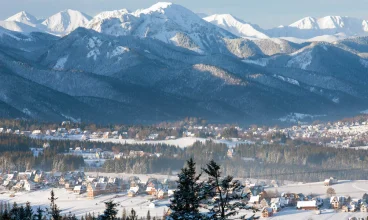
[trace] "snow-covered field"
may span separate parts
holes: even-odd
[[[104,202],[112,199],[120,203],[119,212],[119,217],[122,213],[123,207],[129,212],[131,208],[134,208],[139,216],[146,216],[147,211],[150,210],[151,216],[162,216],[164,211],[168,209],[169,199],[157,201],[155,208],[148,208],[150,195],[141,195],[133,198],[127,197],[125,192],[117,194],[113,194],[100,196],[93,200],[87,199],[85,194],[81,195],[76,195],[63,189],[54,189],[55,193],[58,198],[57,203],[66,215],[70,211],[80,217],[88,212],[94,212],[96,215],[103,212],[104,208]],[[347,219],[350,217],[357,217],[366,218],[368,214],[359,212],[353,213],[348,213],[336,212],[330,209],[322,209],[322,213],[318,215],[313,211],[301,211],[294,208],[285,208],[269,219],[295,220],[324,219],[334,220]],[[29,200],[35,208],[39,206],[45,207],[49,206],[49,194],[51,189],[43,189],[43,190],[32,192],[24,192],[16,193],[14,198],[9,197],[11,193],[4,191],[0,191],[0,200],[4,201],[15,202],[22,204]],[[354,199],[360,199],[364,193],[368,193],[368,181],[339,181],[338,184],[332,186],[336,191],[337,195],[351,196]],[[295,192],[307,194],[314,193],[324,198],[327,187],[323,186],[323,182],[318,183],[312,183],[287,185],[277,188],[278,192]],[[145,175],[138,175],[144,180]],[[269,188],[268,190],[272,190],[276,188]],[[261,215],[258,212],[256,216]]]
[[[100,196],[94,199],[87,199],[85,194],[79,195],[75,195],[71,192],[69,192],[64,189],[54,189],[55,194],[58,198],[56,202],[61,209],[63,214],[67,214],[70,212],[80,217],[86,213],[95,213],[96,216],[104,211],[105,206],[103,202],[113,200],[116,202],[120,203],[119,212],[119,216],[121,216],[124,206],[129,213],[132,208],[134,208],[139,216],[146,216],[148,210],[150,210],[151,216],[155,216],[162,217],[165,208],[167,211],[167,206],[169,203],[168,199],[157,202],[155,208],[149,208],[148,206],[150,197],[147,195],[141,195],[133,198],[126,196],[126,193],[113,194]],[[14,198],[9,197],[10,193],[7,192],[0,195],[0,199],[3,201],[16,202],[23,205],[28,200],[36,209],[38,206],[45,207],[49,207],[49,199],[51,189],[45,189],[40,191],[30,192],[31,193],[26,192],[16,193]]]
[[[223,143],[229,146],[230,147],[234,147],[238,144],[249,144],[254,142],[248,141],[228,140],[221,140],[211,139],[192,137],[182,137],[184,138],[180,138],[172,140],[147,140],[143,141],[132,139],[115,139],[111,138],[105,139],[106,138],[91,139],[88,141],[95,142],[105,142],[125,144],[165,144],[177,146],[181,148],[184,148],[192,146],[196,141],[204,142],[208,140],[211,140],[217,143]],[[41,138],[43,139],[58,140],[77,140],[82,141],[82,135],[70,135],[66,138],[49,136],[45,136]],[[41,137],[31,135],[32,138],[39,138]]]

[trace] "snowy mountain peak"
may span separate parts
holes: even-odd
[[[303,29],[342,29],[346,28],[351,29],[356,27],[356,26],[360,28],[363,26],[366,21],[359,19],[350,17],[342,16],[324,16],[326,17],[319,18],[307,17],[300,20],[288,26]]]
[[[175,4],[168,2],[159,2],[146,9],[142,9],[138,10],[132,14],[138,17],[146,15],[161,14],[163,18],[164,17],[168,19],[176,19],[180,17],[184,18],[187,22],[195,21],[196,22],[201,19],[198,15],[186,8],[180,5]]]
[[[318,28],[317,23],[317,19],[313,17],[306,17],[302,19],[295,22],[288,26],[302,29],[316,29]]]
[[[253,25],[236,18],[230,14],[214,14],[216,15],[209,16],[203,19],[224,29],[234,34],[235,35],[242,37],[249,37],[260,38],[264,39],[269,37],[268,36],[262,32],[262,31],[257,25]]]
[[[45,26],[45,27],[48,32],[59,35],[64,35],[69,33],[79,27],[85,27],[91,18],[91,17],[79,11],[68,9],[63,11],[62,11],[53,15],[47,19],[41,24]]]
[[[6,19],[6,21],[13,21],[22,23],[33,26],[38,23],[38,19],[32,15],[25,11],[22,11]]]
[[[154,12],[156,11],[163,12],[163,10],[168,8],[172,6],[173,4],[174,3],[166,2],[159,2],[155,4],[148,8],[143,10],[142,13],[146,12],[144,13]]]

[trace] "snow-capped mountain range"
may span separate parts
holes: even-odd
[[[202,21],[202,17],[179,5],[165,2],[160,2],[146,9],[141,9],[134,12],[130,12],[125,9],[102,12],[92,18],[84,13],[74,10],[65,10],[55,14],[45,19],[38,19],[34,16],[24,11],[18,13],[0,22],[0,26],[10,30],[27,33],[36,31],[45,32],[60,36],[64,36],[79,27],[87,27],[103,33],[114,35],[123,35],[132,34],[141,37],[152,37],[166,42],[170,42],[174,44],[192,44],[193,50],[205,47],[200,39],[201,32],[207,32],[214,28],[209,26]],[[229,14],[217,14],[204,17],[201,13],[204,21],[211,23],[238,37],[263,39],[274,38],[282,38],[296,42],[315,41],[324,41],[331,42],[354,36],[364,36],[368,35],[368,21],[356,18],[343,16],[328,16],[320,18],[307,17],[286,26],[282,25],[278,27],[270,29],[263,29],[257,25],[246,22]],[[185,33],[186,36],[177,36],[178,31]],[[216,31],[222,35],[227,36],[226,32]]]
[[[306,18],[289,26],[266,30],[229,15],[215,15],[202,18],[182,6],[169,3],[158,3],[149,8],[132,12],[125,9],[102,12],[92,18],[78,11],[68,10],[56,14],[42,21],[25,12],[19,13],[0,23],[0,117],[27,118],[50,120],[78,120],[105,123],[149,123],[157,121],[180,119],[184,117],[202,117],[215,122],[269,122],[294,112],[313,115],[345,115],[368,109],[368,37],[351,37],[341,40],[337,38],[366,34],[365,24],[363,20],[338,17],[319,19]],[[320,37],[316,33],[334,37],[336,42],[291,42],[282,38]],[[280,34],[281,38],[275,38],[274,33]]]
[[[57,13],[53,15],[46,19],[38,19],[34,16],[24,11],[18,13],[8,18],[4,21],[0,22],[0,26],[7,29],[14,31],[26,33],[35,32],[43,32],[53,34],[59,36],[63,36],[69,33],[79,27],[85,27],[91,18],[91,17],[81,12],[74,10],[69,9]]]
[[[262,33],[262,29],[256,25],[251,24],[238,19],[233,16],[229,14],[216,14],[211,16],[210,16],[203,18],[203,19],[220,27],[226,30],[227,30],[237,36],[242,37],[252,37],[256,38],[263,39],[269,38],[266,34]]]

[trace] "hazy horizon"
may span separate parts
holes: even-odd
[[[333,15],[357,17],[368,20],[368,14],[366,11],[368,0],[357,0],[353,3],[347,0],[326,0],[322,2],[318,0],[311,0],[305,5],[305,1],[285,0],[274,1],[270,0],[259,1],[251,0],[244,1],[239,0],[217,1],[201,0],[203,1],[185,0],[175,0],[169,1],[181,5],[197,13],[203,13],[208,15],[215,14],[231,14],[245,21],[259,25],[264,28],[269,28],[276,27],[280,25],[287,25],[300,19],[307,16],[318,17]],[[45,18],[53,14],[66,9],[72,9],[81,11],[91,16],[93,16],[103,11],[110,10],[115,10],[125,8],[134,11],[138,9],[149,7],[160,1],[148,0],[141,1],[125,0],[65,0],[61,1],[51,0],[18,0],[12,1],[4,0],[0,0],[3,3],[0,9],[0,20],[4,20],[10,16],[21,11],[26,11],[39,18]]]

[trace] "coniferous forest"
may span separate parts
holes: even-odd
[[[233,157],[227,157],[228,146],[224,144],[208,141],[204,143],[196,142],[192,147],[184,148],[163,144],[125,144],[103,143],[67,140],[40,140],[18,135],[0,134],[0,170],[5,171],[23,171],[33,169],[41,169],[45,171],[68,171],[82,168],[86,171],[90,170],[103,172],[146,173],[169,173],[180,170],[188,158],[193,158],[198,161],[196,169],[200,170],[209,160],[216,160],[223,168],[223,173],[227,175],[235,175],[241,178],[248,178],[271,179],[301,181],[320,181],[329,176],[335,176],[341,179],[367,179],[368,151],[364,150],[333,148],[328,148],[308,143],[288,140],[286,144],[271,144],[267,145],[257,144],[244,144],[233,147]],[[87,149],[100,148],[105,151],[122,152],[127,156],[130,151],[141,151],[152,154],[160,154],[159,157],[146,156],[138,157],[129,157],[107,160],[101,168],[90,168],[84,164],[84,159],[80,156],[64,154],[77,147]],[[44,149],[43,154],[35,157],[29,148],[41,148],[47,142],[51,146]]]

